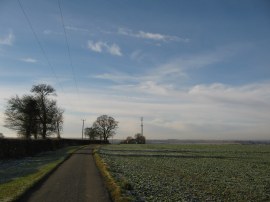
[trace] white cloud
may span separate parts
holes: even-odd
[[[104,95],[108,94],[108,99],[112,99],[108,104],[110,109],[105,109],[111,112],[128,118],[143,116],[148,120],[146,124],[148,137],[155,138],[173,138],[196,139],[269,139],[270,105],[270,82],[261,83],[247,84],[240,86],[232,86],[221,83],[202,84],[191,86],[187,86],[185,82],[189,77],[189,70],[199,68],[207,68],[209,65],[216,64],[235,55],[239,50],[237,47],[227,46],[215,50],[195,55],[185,56],[175,59],[154,68],[150,68],[139,74],[131,74],[120,72],[107,73],[94,76],[96,78],[109,80],[115,83],[105,89]],[[113,98],[111,94],[122,96],[122,99]],[[129,132],[127,127],[126,134]]]
[[[187,38],[183,38],[176,36],[166,35],[158,33],[154,33],[142,31],[135,32],[129,29],[123,28],[119,28],[118,30],[118,34],[123,35],[124,35],[137,38],[147,39],[159,41],[170,41],[185,42],[189,42],[189,39]]]
[[[90,41],[88,41],[88,48],[93,51],[96,52],[97,52],[101,53],[104,46],[105,48],[106,46],[106,44],[105,43],[100,41],[95,43],[96,42]]]
[[[90,30],[84,28],[72,26],[65,26],[65,29],[72,31],[79,32],[90,32]]]
[[[144,58],[143,57],[140,50],[135,50],[137,51],[133,51],[130,56],[130,58],[133,60],[140,61]]]
[[[136,87],[132,86],[128,89],[123,88],[97,89],[95,90],[83,89],[83,98],[79,103],[72,93],[61,99],[61,103],[64,102],[66,106],[74,111],[78,114],[78,112],[85,114],[86,119],[93,120],[99,115],[104,114],[109,114],[113,116],[117,119],[121,119],[120,124],[120,132],[115,138],[130,135],[136,132],[136,123],[139,129],[139,116],[145,116],[146,134],[149,138],[173,138],[198,139],[269,139],[268,135],[270,116],[270,83],[259,83],[246,85],[235,87],[222,84],[198,85],[190,88],[177,91],[170,91],[168,87],[164,89],[153,82],[145,82]],[[69,106],[66,100],[74,104]],[[77,127],[80,128],[81,123],[78,121]],[[79,116],[76,120],[80,120]],[[136,88],[133,91],[132,87]]]
[[[169,37],[161,34],[156,33],[152,33],[140,31],[139,30],[138,34],[136,34],[137,37],[142,38],[156,40],[161,40],[165,41],[166,37],[167,38]]]
[[[120,48],[117,44],[112,44],[111,46],[107,45],[107,50],[110,54],[119,56],[123,56],[122,55]]]
[[[38,61],[36,59],[28,57],[29,58],[23,58],[20,60],[28,63],[35,63]]]
[[[57,98],[59,106],[64,107],[65,111],[64,137],[75,137],[73,134],[78,134],[76,137],[80,137],[81,123],[82,117],[86,119],[86,126],[90,126],[99,115],[106,114],[113,116],[119,121],[119,128],[115,138],[124,138],[129,135],[133,135],[140,130],[140,122],[139,118],[143,115],[145,122],[145,134],[147,138],[154,138],[205,139],[269,139],[270,105],[270,83],[257,83],[238,86],[230,86],[220,83],[206,85],[202,84],[193,86],[188,89],[173,91],[164,91],[156,88],[156,84],[149,82],[147,88],[161,92],[153,94],[149,91],[145,91],[146,94],[129,90],[123,89],[97,89],[81,88],[81,99],[77,99],[75,89],[70,88],[65,88],[65,93],[58,90],[56,100]],[[0,87],[0,106],[4,106],[5,99],[18,93],[23,94],[23,92],[28,93],[31,86],[13,86],[12,88]],[[4,120],[0,118],[0,131],[7,135],[14,133],[2,127]],[[142,89],[146,86],[141,85]],[[166,93],[165,97],[162,93]]]
[[[110,53],[112,55],[118,56],[122,56],[122,53],[120,47],[116,44],[114,43],[110,45],[108,43],[100,41],[95,42],[90,40],[88,42],[88,48],[93,51],[96,52],[101,53],[105,51],[106,52]]]
[[[12,31],[10,31],[8,35],[3,37],[0,37],[0,45],[9,45],[9,46],[13,45],[15,38],[15,37]]]
[[[92,76],[91,77],[99,79],[109,80],[114,82],[117,83],[129,82],[134,81],[138,81],[139,78],[138,77],[125,74],[121,73],[103,73],[105,74],[101,74]]]
[[[46,29],[48,30],[44,30],[43,33],[45,35],[62,35],[62,33],[61,32],[57,32],[52,30]]]
[[[133,92],[131,93],[141,94],[152,95],[167,96],[169,92],[173,90],[172,86],[170,85],[161,84],[157,83],[154,81],[143,81],[138,84],[119,85],[112,86],[111,88],[115,90],[124,92],[128,93]]]
[[[119,72],[107,73],[91,76],[92,77],[98,79],[102,79],[111,81],[117,84],[110,86],[110,88],[128,93],[129,92],[149,94],[154,94],[166,96],[168,91],[174,91],[175,87],[180,80],[184,81],[188,77],[185,72],[184,73],[177,61],[171,61],[153,69],[149,69],[144,72],[144,74],[128,74]]]
[[[206,102],[212,102],[229,105],[239,105],[239,107],[243,107],[243,105],[251,107],[257,104],[256,108],[258,109],[261,107],[270,107],[270,103],[268,102],[270,99],[270,88],[269,84],[251,84],[243,86],[235,87],[219,83],[215,83],[210,85],[197,85],[191,88],[188,93],[192,96],[196,96],[198,100]]]
[[[117,72],[107,73],[91,76],[98,79],[102,79],[111,81],[117,84],[109,87],[119,90],[124,89],[123,91],[128,92],[134,92],[138,93],[140,92],[146,94],[150,91],[150,94],[165,95],[169,92],[173,92],[177,95],[177,90],[182,88],[185,86],[185,82],[190,78],[189,72],[191,69],[202,68],[206,68],[210,65],[218,63],[229,57],[231,57],[233,50],[228,51],[228,47],[224,47],[213,51],[214,52],[208,52],[195,55],[185,56],[170,60],[165,63],[153,68],[148,68],[143,72],[139,74],[130,74],[121,72]]]

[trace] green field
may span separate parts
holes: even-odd
[[[122,188],[125,195],[131,196],[136,201],[270,201],[270,145],[108,145],[100,148],[99,153],[103,160],[108,165],[109,171]]]

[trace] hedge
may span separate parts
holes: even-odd
[[[8,139],[4,138],[6,139],[0,139],[0,159],[21,158],[21,157],[32,156],[38,153],[46,151],[50,151],[65,147],[66,146],[80,145],[93,144],[106,144],[110,143],[108,141],[92,140],[69,139],[46,139],[42,140],[24,139]]]

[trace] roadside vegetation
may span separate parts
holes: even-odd
[[[115,180],[109,171],[109,169],[107,165],[100,156],[98,152],[99,147],[97,147],[94,151],[94,159],[97,166],[105,182],[105,184],[109,192],[111,199],[115,202],[127,202],[132,201],[132,198],[129,197],[124,195],[124,193],[121,188],[121,187]]]
[[[68,157],[68,156],[82,146],[71,146],[59,150],[41,153],[33,157],[29,157],[17,160],[0,160],[0,201],[3,202],[13,201],[17,199],[26,191],[29,189],[54,169]]]
[[[129,196],[135,201],[270,201],[270,145],[109,145],[103,146],[99,149],[99,155],[102,159],[109,173],[121,188],[123,195]]]

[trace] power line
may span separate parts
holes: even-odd
[[[36,41],[37,41],[38,45],[46,60],[51,69],[52,72],[58,83],[61,88],[62,92],[63,90],[63,88],[60,82],[59,83],[59,79],[56,74],[54,68],[50,62],[44,48],[43,47],[35,31],[29,18],[20,1],[21,0],[17,0],[22,11],[27,21],[34,36]]]
[[[75,85],[77,93],[78,97],[79,95],[79,93],[77,81],[75,74],[73,63],[71,55],[70,47],[69,44],[66,30],[65,25],[63,14],[61,6],[60,0],[58,0],[58,5],[61,17],[62,26],[64,31],[65,39],[68,55],[69,60],[71,69],[72,71],[73,78]],[[83,119],[82,120],[82,138],[83,140],[84,128],[84,122],[87,120]]]
[[[70,63],[71,68],[72,70],[73,78],[77,92],[78,95],[79,90],[78,92],[78,87],[76,78],[74,68],[72,59],[71,55],[70,48],[68,41],[67,34],[64,21],[63,14],[61,7],[60,0],[58,0],[58,4],[61,16],[61,19],[64,32],[65,36],[66,46],[67,44],[68,55]]]

